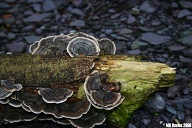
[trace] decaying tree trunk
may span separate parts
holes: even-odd
[[[23,88],[26,87],[49,87],[50,84],[67,84],[73,81],[76,81],[83,84],[86,77],[91,71],[92,62],[95,62],[95,69],[101,72],[107,73],[109,77],[109,81],[119,81],[121,84],[121,93],[125,98],[122,104],[118,107],[114,109],[109,111],[103,110],[102,111],[106,116],[109,121],[113,122],[116,126],[124,127],[134,111],[144,103],[151,93],[163,87],[167,87],[172,86],[175,78],[175,70],[162,63],[142,62],[136,57],[131,57],[124,55],[113,55],[94,57],[82,57],[77,58],[61,57],[52,57],[48,56],[25,54],[20,55],[0,55],[0,79],[3,80],[13,77],[16,83],[22,84]],[[81,86],[77,92],[77,97],[80,98],[86,96]]]

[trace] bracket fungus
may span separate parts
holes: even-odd
[[[59,47],[59,49],[62,55],[67,55],[67,46],[70,40],[70,37],[68,35],[60,34],[62,35],[55,36],[55,38],[53,40],[54,44]]]
[[[99,42],[99,46],[101,51],[101,54],[107,55],[110,54],[115,54],[116,52],[116,47],[114,42],[109,39],[105,38],[102,39],[97,42]]]
[[[96,70],[95,70],[86,78],[84,84],[84,88],[87,98],[90,102],[95,108],[100,109],[111,110],[119,105],[123,102],[124,98],[118,91],[120,91],[120,84],[115,84],[115,86],[112,86],[109,82],[105,81],[106,82],[102,84],[101,80],[102,82],[100,75],[99,77],[99,72]],[[107,77],[106,75],[105,77]],[[113,91],[114,90],[116,91]]]
[[[104,122],[106,118],[104,114],[98,113],[92,110],[91,110],[86,114],[81,117],[82,118],[76,119],[69,119],[70,123],[75,127],[82,128],[92,128],[96,125],[100,125],[104,123],[102,122]]]
[[[54,36],[49,36],[45,38],[43,38],[39,41],[35,42],[35,44],[30,47],[31,50],[29,51],[33,53],[31,54],[45,54],[47,51],[48,50],[52,47],[56,47],[54,44],[53,39],[56,37]],[[39,45],[36,44],[37,42],[38,44]]]
[[[97,55],[99,54],[100,50],[98,45],[95,41],[88,38],[82,37],[77,37],[73,39],[69,42],[69,43],[67,47],[67,51],[68,53],[71,57],[78,56],[82,54],[87,56],[96,54]]]
[[[71,97],[73,93],[74,92],[66,88],[60,88],[56,89],[46,88],[40,88],[42,89],[38,90],[39,95],[41,95],[43,99],[46,103],[55,103],[57,104],[62,103],[66,101],[68,97]]]
[[[18,91],[20,91],[22,89],[22,85],[20,84],[15,84],[13,79],[10,79],[6,80],[1,80],[0,95],[0,99],[4,99],[10,96],[13,92]]]

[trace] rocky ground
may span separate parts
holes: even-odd
[[[180,123],[182,124],[186,122],[192,123],[192,41],[192,1],[188,0],[115,0],[63,0],[8,0],[3,0],[0,5],[0,11],[1,15],[0,22],[0,37],[1,41],[0,46],[0,53],[21,52],[28,52],[29,45],[42,38],[51,35],[65,34],[79,32],[83,32],[94,36],[99,39],[105,37],[109,38],[115,42],[117,49],[117,54],[140,55],[147,61],[153,61],[165,63],[170,66],[177,69],[177,74],[175,84],[174,86],[168,89],[161,90],[155,94],[154,98],[148,101],[144,107],[136,111],[133,116],[127,127],[130,128],[161,128],[165,127],[166,123]],[[53,127],[62,127],[52,123],[48,125],[45,124],[40,127],[47,127],[51,125]],[[17,124],[18,128],[25,127],[21,124]],[[11,125],[6,126],[11,128],[17,126]]]

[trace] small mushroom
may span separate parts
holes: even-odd
[[[102,84],[99,76],[99,72],[96,70],[94,70],[91,74],[86,77],[84,84],[84,89],[86,94],[89,95],[90,95],[90,91],[93,90],[99,90],[101,88]]]
[[[51,120],[56,123],[59,124],[65,125],[69,125],[70,123],[67,119],[63,118],[60,119],[52,117]]]
[[[4,118],[4,120],[9,122],[10,123],[20,122],[21,120],[21,115],[17,112],[13,112],[15,111],[11,112],[8,112]]]
[[[81,117],[82,118],[76,119],[71,120],[73,119],[71,119],[69,120],[71,124],[75,127],[82,128],[92,128],[96,125],[100,125],[104,123],[102,122],[104,122],[106,118],[104,117],[106,116],[100,113],[97,113],[93,111],[89,111],[89,112]]]
[[[39,41],[36,41],[36,42],[30,45],[29,50],[30,53],[34,53],[33,52],[38,46]]]
[[[55,47],[55,45],[53,41],[53,39],[56,37],[54,36],[49,36],[45,38],[42,38],[39,42],[37,47],[33,50],[32,54],[45,54],[46,51],[51,47]],[[33,46],[32,47],[33,49]]]
[[[31,112],[31,110],[26,106],[22,103],[22,106],[21,106],[23,110],[28,111],[26,112]]]
[[[71,97],[73,93],[74,92],[66,88],[51,89],[49,88],[42,88],[38,91],[39,95],[41,95],[43,99],[46,103],[55,103],[57,104],[62,103],[66,101],[68,97]]]
[[[10,96],[13,92],[18,91],[20,91],[22,89],[22,85],[20,84],[15,84],[14,81],[13,81],[9,79],[7,80],[1,80],[0,95],[0,99],[4,99]]]
[[[107,82],[108,75],[101,74],[101,76],[97,70],[96,70],[91,73],[91,74],[87,76],[85,81],[84,84],[84,88],[86,95],[87,98],[92,105],[96,108],[101,109],[110,110],[116,107],[122,103],[124,99],[124,98],[119,92],[121,88],[121,86],[120,82]]]
[[[13,107],[16,107],[17,108],[22,106],[22,103],[19,101],[12,98],[11,99],[10,97],[9,102],[8,104]]]
[[[16,108],[9,106],[7,106],[6,109],[6,113],[4,119],[4,120],[9,122],[10,123],[18,122],[23,121],[29,121],[33,120],[38,116],[35,114],[27,112],[20,108]]]
[[[100,40],[99,41],[99,45],[101,52],[101,54],[115,54],[116,52],[116,47],[114,42],[109,39],[105,38],[104,38]]]
[[[111,110],[119,105],[123,102],[124,98],[120,93],[115,93],[111,91],[102,90],[96,91],[94,90],[90,92],[90,101],[94,107],[100,109]]]
[[[95,37],[82,32],[77,32],[79,33],[69,34],[68,33],[68,37],[69,35],[71,40],[77,37],[83,37],[88,38],[96,42],[97,45],[98,43],[98,42],[96,38]]]
[[[55,107],[54,116],[57,118],[63,118],[63,117],[71,119],[76,119],[80,118],[83,114],[86,114],[89,110],[91,105],[90,104],[88,100],[87,99],[83,99],[81,100],[74,97],[72,98],[69,98],[74,100],[72,100],[67,102],[65,102],[61,104],[57,104]],[[72,99],[74,98],[76,99]]]
[[[90,55],[96,54],[98,55],[100,51],[100,50],[96,42],[95,41],[88,38],[82,37],[77,37],[73,39],[69,42],[69,43],[67,47],[67,51],[68,53],[71,57],[75,57],[81,55],[89,56]]]
[[[70,37],[68,35],[60,34],[62,35],[55,36],[55,38],[53,40],[54,44],[59,47],[60,50],[62,54],[67,55],[66,52],[67,54],[67,46],[70,40]]]
[[[1,99],[0,102],[0,104],[8,104],[9,102],[9,98],[4,98],[6,99]]]

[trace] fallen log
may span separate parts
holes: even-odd
[[[83,86],[86,77],[94,70],[107,74],[109,82],[121,82],[121,87],[120,92],[125,98],[121,105],[111,110],[98,110],[98,112],[103,113],[110,122],[117,126],[121,127],[125,127],[134,111],[141,106],[149,97],[152,93],[160,89],[165,87],[169,87],[173,85],[176,74],[175,70],[165,64],[160,63],[148,62],[142,62],[139,57],[128,56],[124,55],[107,55],[99,56],[81,57],[71,58],[64,56],[37,55],[36,55],[28,54],[23,54],[19,55],[0,55],[0,79],[5,80],[10,78],[14,79],[14,83],[18,84],[22,84],[23,88],[30,88],[28,87],[37,88],[57,88],[57,86],[69,88],[74,91],[73,95],[78,98],[81,99],[85,98],[85,92]]]

